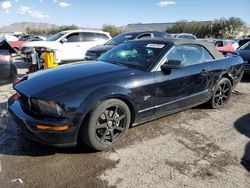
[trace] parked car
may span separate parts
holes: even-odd
[[[14,81],[16,81],[15,80],[17,76],[17,69],[13,62],[11,54],[16,52],[14,50],[14,49],[8,44],[6,40],[2,40],[0,43],[0,86],[6,84],[10,83]]]
[[[239,41],[239,47],[243,46],[245,44],[250,41],[250,38],[245,38],[247,39],[243,39]]]
[[[8,35],[4,35],[0,37],[0,41],[5,40],[10,44],[12,48],[13,48],[18,52],[19,50],[20,52],[22,48],[21,46],[26,42],[21,41],[20,42],[16,36]]]
[[[244,69],[244,63],[241,57],[235,56],[225,57],[218,52],[212,44],[200,42],[193,40],[167,39],[147,39],[143,40],[133,40],[120,44],[104,54],[98,60],[91,63],[78,63],[65,65],[54,69],[43,71],[28,75],[21,80],[13,88],[18,92],[10,98],[8,102],[9,110],[23,131],[30,137],[39,142],[55,146],[75,146],[78,139],[82,141],[94,150],[107,150],[120,140],[126,133],[129,127],[180,111],[206,102],[213,108],[221,108],[228,102],[232,90],[241,79]]]
[[[46,40],[46,38],[42,36],[38,36],[28,35],[21,35],[23,36],[19,36],[19,41],[39,41]]]
[[[88,49],[94,46],[103,44],[109,40],[111,38],[109,34],[105,32],[101,31],[91,30],[69,30],[67,31],[63,31],[49,37],[46,41],[28,42],[23,45],[23,53],[25,57],[26,53],[26,52],[30,52],[32,48],[36,48],[38,51],[42,48],[47,49],[51,49],[56,51],[56,56],[58,64],[62,61],[67,61],[82,60],[85,58],[85,54]]]
[[[250,41],[248,42],[242,46],[237,50],[237,53],[242,57],[245,62],[245,74],[250,74]]]
[[[239,48],[239,43],[235,40],[230,40],[234,49],[235,50]]]
[[[103,45],[96,46],[92,48],[91,48],[87,51],[85,56],[85,60],[95,60],[103,54],[114,47],[126,41],[137,39],[154,38],[167,38],[171,37],[171,35],[165,32],[151,31],[142,31],[140,32],[128,32],[120,34],[115,37],[111,39]]]
[[[23,44],[27,41],[8,41],[8,42],[11,46],[11,47],[15,49],[17,53],[21,53]]]
[[[197,37],[195,35],[187,33],[181,33],[179,34],[171,34],[171,36],[177,38],[182,39],[197,40]]]
[[[0,37],[0,41],[4,40],[9,41],[18,41],[18,38],[12,35],[1,35]]]
[[[220,51],[233,52],[235,51],[235,49],[233,45],[232,40],[216,39],[218,40],[214,40],[214,44],[216,48]]]

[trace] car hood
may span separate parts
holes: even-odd
[[[115,46],[113,45],[98,45],[100,46],[96,46],[94,47],[89,49],[88,52],[101,53],[103,53],[113,48]]]
[[[108,63],[93,61],[94,62],[82,63],[76,63],[74,64],[61,66],[53,69],[39,71],[35,73],[31,74],[22,81],[14,86],[17,91],[29,97],[39,98],[44,99],[50,99],[58,95],[66,92],[68,96],[71,90],[73,90],[92,87],[96,87],[96,85],[106,84],[115,80],[122,77],[122,73],[126,77],[128,77],[129,72],[133,70],[125,67]]]
[[[32,42],[27,42],[23,44],[23,47],[50,47],[55,45],[55,41],[34,41]]]

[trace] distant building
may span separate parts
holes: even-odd
[[[171,22],[173,23],[145,23],[129,24],[127,26],[127,30],[130,31],[166,31],[166,29],[170,29],[176,22]],[[206,24],[210,24],[213,22],[211,21],[201,21],[201,23]]]

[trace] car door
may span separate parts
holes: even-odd
[[[61,50],[61,60],[64,61],[74,60],[78,60],[82,58],[81,41],[81,36],[79,32],[75,32],[68,35],[64,38],[61,41],[60,52]]]
[[[81,50],[81,56],[84,60],[85,56],[85,55],[88,49],[89,49],[100,44],[103,44],[99,39],[96,34],[97,33],[91,32],[82,32],[81,35],[82,35]]]
[[[197,45],[179,45],[173,47],[166,55],[162,62],[168,62],[168,60],[179,60],[182,64],[182,68],[171,69],[169,73],[164,73],[160,68],[155,72],[156,88],[156,101],[157,113],[166,113],[166,111],[177,111],[189,107],[207,100],[209,96],[208,88],[211,79],[209,74],[210,68],[211,70],[209,61],[213,61],[213,58],[205,48],[201,46]]]

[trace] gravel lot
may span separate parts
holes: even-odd
[[[201,106],[132,128],[122,142],[111,151],[106,152],[92,153],[81,145],[75,148],[56,148],[40,145],[24,137],[9,115],[6,109],[6,101],[13,92],[11,85],[0,86],[0,187],[110,187],[209,187],[249,187],[250,183],[250,77],[243,79],[234,92],[230,102],[225,108],[218,110],[207,109]],[[25,74],[26,70],[21,61],[16,60],[20,74]]]

